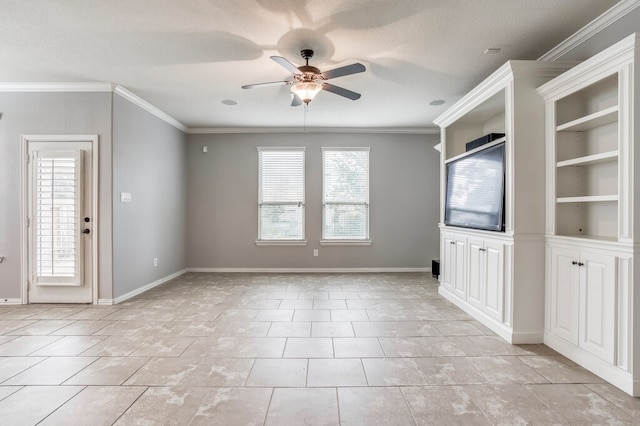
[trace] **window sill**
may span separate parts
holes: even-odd
[[[308,241],[304,240],[258,240],[254,242],[258,246],[306,246]]]
[[[339,240],[320,240],[320,246],[328,246],[332,245],[337,246],[368,246],[372,245],[372,240]]]

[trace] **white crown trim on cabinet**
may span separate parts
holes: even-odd
[[[561,43],[539,58],[540,61],[554,61],[559,59],[563,56],[601,31],[607,28],[620,19],[633,11],[640,6],[640,1],[636,0],[621,0],[621,1],[572,35]]]

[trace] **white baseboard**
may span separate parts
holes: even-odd
[[[461,299],[440,284],[439,289],[439,294],[494,332],[499,336],[511,344],[536,344],[543,343],[543,333],[527,332],[514,332],[512,328],[503,323],[497,321],[480,310]]]
[[[422,273],[431,271],[430,267],[405,268],[401,267],[390,267],[388,268],[382,267],[380,268],[187,268],[188,272],[226,273],[397,273],[418,272]]]
[[[586,351],[548,332],[544,333],[544,344],[555,350],[566,357],[630,395],[635,397],[640,396],[640,383],[634,379],[633,374],[609,363]]]
[[[21,298],[0,298],[0,305],[20,305],[23,303],[22,302]]]
[[[114,305],[125,301],[145,292],[166,282],[170,280],[178,277],[189,271],[187,268],[182,270],[168,276],[162,278],[125,294],[117,297],[113,299],[104,299],[102,298],[98,300],[98,305]]]

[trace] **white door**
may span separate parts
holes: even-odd
[[[504,321],[504,245],[497,242],[486,241],[483,253],[485,258],[484,289],[484,311],[493,318],[500,322]]]
[[[59,138],[25,137],[28,164],[26,176],[27,224],[27,303],[90,303],[94,301],[93,264],[95,246],[93,242],[95,225],[94,216],[94,196],[93,152],[98,139],[80,138],[85,140],[63,140]]]
[[[580,328],[580,346],[597,356],[610,363],[614,363],[615,353],[615,326],[616,314],[615,310],[616,300],[616,257],[583,251],[579,265],[581,270],[580,305],[581,309]]]
[[[479,309],[482,309],[484,303],[482,299],[485,273],[485,264],[483,254],[484,250],[483,246],[484,242],[480,239],[470,239],[468,241],[468,253],[469,257],[468,262],[468,290],[467,301],[472,305]]]
[[[556,335],[577,346],[579,341],[579,298],[580,268],[578,265],[579,254],[576,250],[571,250],[559,247],[551,247],[551,254],[552,261],[551,268],[551,332]]]
[[[454,243],[455,255],[455,270],[453,286],[454,287],[454,291],[461,299],[466,300],[466,242],[463,240],[456,239]]]
[[[455,280],[456,266],[456,260],[455,239],[447,235],[443,235],[442,240],[443,243],[441,264],[442,272],[441,284],[450,291],[453,291]]]

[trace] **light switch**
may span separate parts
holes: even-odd
[[[120,198],[121,202],[125,202],[129,203],[132,202],[132,197],[131,193],[123,192],[120,193]]]

